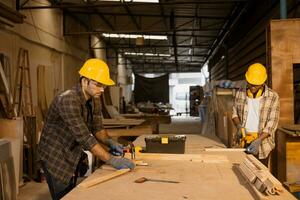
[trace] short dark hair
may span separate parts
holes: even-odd
[[[87,79],[89,84],[90,80],[90,79],[84,76],[81,76],[79,79],[79,81],[80,85],[83,79]]]

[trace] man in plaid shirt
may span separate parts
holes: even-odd
[[[79,71],[80,77],[80,83],[73,88],[60,94],[55,97],[49,108],[43,129],[38,149],[39,160],[44,171],[51,195],[54,200],[60,199],[74,187],[74,174],[77,170],[78,164],[82,157],[83,150],[89,151],[98,158],[117,169],[129,168],[133,169],[135,166],[131,160],[124,158],[115,157],[106,151],[100,144],[108,146],[115,155],[122,155],[123,151],[122,146],[110,138],[108,136],[102,125],[100,106],[100,96],[104,89],[108,85],[114,85],[114,81],[110,79],[109,69],[106,63],[98,59],[88,59]]]
[[[246,148],[246,152],[257,156],[260,161],[267,166],[268,164],[270,152],[275,148],[275,132],[278,124],[280,111],[279,98],[278,94],[269,88],[265,83],[267,76],[266,68],[261,63],[255,63],[249,67],[245,75],[247,83],[247,87],[241,88],[237,91],[232,113],[232,119],[237,128],[237,137],[242,144],[241,147]]]

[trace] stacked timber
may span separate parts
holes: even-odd
[[[245,159],[238,167],[238,168],[240,172],[246,180],[249,185],[258,199],[268,199],[268,196],[273,195],[280,195],[284,190],[283,186],[282,185],[269,171],[269,170],[252,155],[247,155]]]

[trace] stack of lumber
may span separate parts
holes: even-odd
[[[258,199],[268,199],[268,196],[273,195],[280,195],[283,191],[284,190],[282,185],[269,171],[269,170],[252,155],[247,155],[245,159],[238,167],[239,170],[250,186],[254,193],[256,195]]]

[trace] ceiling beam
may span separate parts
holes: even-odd
[[[142,49],[145,48],[164,48],[175,47],[174,44],[170,45],[150,45],[144,44],[146,45],[137,46],[134,44],[129,45],[127,44],[124,45],[120,44],[106,44],[109,45],[115,45],[116,48],[134,48]],[[194,47],[201,48],[208,48],[211,46],[209,45],[176,45],[177,48],[196,48]],[[101,49],[112,48],[108,46],[107,46],[105,47],[96,47],[93,49]]]
[[[123,6],[125,9],[127,13],[127,17],[129,15],[131,19],[137,30],[141,30],[141,27],[137,21],[135,17],[134,15],[133,17],[133,14],[130,9],[127,3],[125,2],[123,2]]]
[[[166,18],[170,18],[170,15],[166,14],[161,15],[161,14],[140,13],[139,13],[132,13],[131,15],[134,17],[144,17],[158,18],[162,17]],[[200,15],[197,17],[204,19],[224,20],[228,19],[224,16],[203,15]],[[128,16],[128,13],[124,13],[106,12],[102,12],[103,15],[112,16]],[[93,15],[98,13],[94,11],[88,11],[84,10],[80,11],[76,10],[74,10],[70,12],[73,12],[78,14],[82,14]],[[190,19],[194,19],[194,16],[192,15],[179,15],[175,14],[174,16],[175,18]]]
[[[67,4],[59,3],[54,4],[56,5],[46,6],[48,5],[42,6],[25,6],[19,8],[21,9],[45,9],[66,8],[83,8],[81,7],[87,8],[104,7],[122,7],[123,2],[115,2],[111,3],[107,2],[98,2],[96,3],[85,4],[73,3],[65,3]],[[191,1],[187,1],[181,0],[183,1],[174,1],[162,2],[159,4],[164,5],[170,5],[175,6],[173,5],[192,4],[214,4],[212,5],[219,4],[229,4],[237,2],[246,2],[249,0],[222,0],[224,1],[218,0],[203,0]],[[157,3],[150,3],[136,2],[134,3],[130,2],[126,2],[130,7],[143,6],[152,5],[150,6],[157,5]]]
[[[115,28],[114,27],[110,22],[102,13],[97,11],[98,14],[97,14],[108,26],[112,31],[115,31]]]
[[[223,42],[227,36],[231,31],[231,30],[234,26],[239,20],[240,18],[246,11],[249,4],[237,4],[233,9],[229,17],[229,18],[224,25],[224,28],[220,31],[218,36],[210,48],[207,58],[205,59],[205,63],[216,53],[218,49],[222,46]]]

